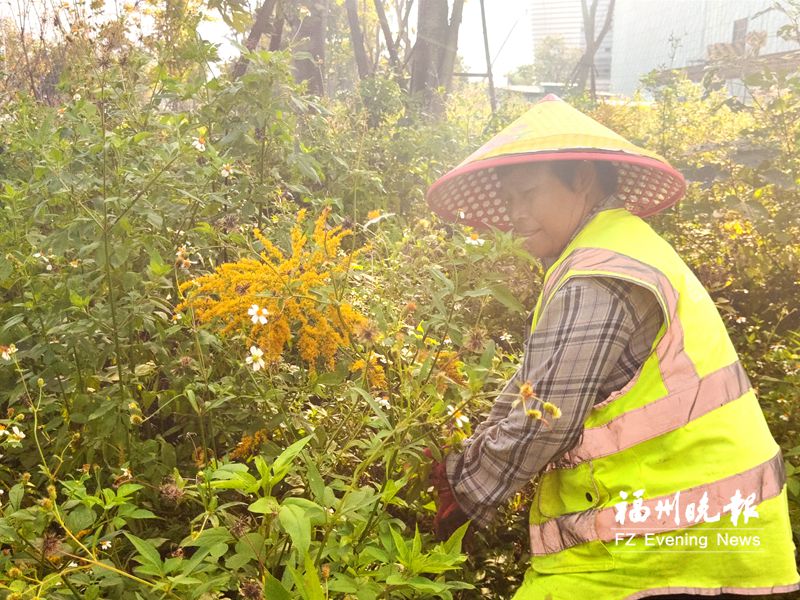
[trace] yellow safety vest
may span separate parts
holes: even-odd
[[[621,208],[599,212],[578,234],[549,269],[532,319],[532,330],[553,294],[571,277],[614,277],[644,286],[657,296],[665,321],[642,368],[629,384],[592,407],[577,445],[541,474],[530,511],[531,565],[514,600],[627,600],[671,593],[717,594],[722,593],[760,594],[781,593],[800,589],[788,510],[783,459],[711,297],[673,248],[640,218]]]

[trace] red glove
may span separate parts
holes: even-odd
[[[431,484],[435,487],[438,496],[437,505],[438,510],[433,522],[435,538],[439,541],[445,541],[462,525],[469,519],[458,503],[448,480],[445,463],[434,462],[429,477]],[[430,451],[426,448],[425,454],[431,457]]]

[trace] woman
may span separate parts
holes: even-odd
[[[783,461],[712,299],[672,247],[641,219],[675,204],[685,192],[684,179],[660,157],[633,144],[550,95],[431,186],[427,202],[441,217],[483,229],[493,227],[520,235],[526,248],[543,261],[546,271],[542,292],[533,313],[522,366],[498,397],[489,416],[458,453],[451,453],[434,472],[440,495],[435,525],[442,538],[467,519],[486,526],[496,508],[540,472],[530,514],[531,565],[515,600],[537,599],[683,597],[731,594],[781,594],[800,589],[789,522]]]

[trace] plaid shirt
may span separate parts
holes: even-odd
[[[446,459],[447,475],[457,501],[467,515],[483,527],[490,523],[498,506],[518,491],[549,463],[556,461],[579,442],[585,420],[592,406],[623,387],[641,367],[663,322],[661,311],[655,296],[643,287],[617,279],[601,277],[572,278],[556,292],[542,313],[535,329],[527,338],[522,365],[497,397],[488,417],[464,443],[463,452],[449,454]],[[520,383],[530,381],[538,398],[555,404],[561,411],[561,418],[555,419],[543,411],[551,427],[527,415],[521,402],[516,404]],[[613,195],[594,208],[576,228],[573,238],[598,211],[622,206]],[[542,409],[540,402],[527,401],[528,408]],[[551,258],[543,261],[547,269],[557,259]]]

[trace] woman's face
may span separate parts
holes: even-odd
[[[551,170],[546,162],[505,167],[499,175],[502,190],[506,198],[514,235],[524,238],[523,245],[528,252],[539,258],[558,256],[584,216],[591,208],[589,200],[595,179],[594,168],[586,162],[579,167],[572,186],[565,185]]]

